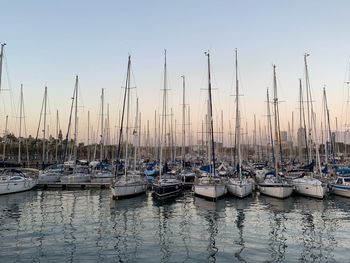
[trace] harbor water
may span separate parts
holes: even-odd
[[[228,196],[216,202],[212,202],[193,196],[191,192],[186,192],[177,198],[161,202],[153,199],[151,193],[131,199],[112,201],[109,190],[82,190],[34,190],[26,192],[0,196],[0,262],[189,262],[350,262],[350,199],[333,196],[320,200],[302,197],[293,197],[283,200],[276,199],[256,194],[243,200]]]

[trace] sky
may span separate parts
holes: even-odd
[[[105,102],[109,104],[111,129],[117,126],[126,74],[127,58],[131,54],[134,91],[133,100],[138,96],[143,128],[150,120],[150,129],[154,130],[154,114],[161,109],[163,81],[164,48],[167,50],[169,100],[180,134],[182,93],[182,75],[186,75],[186,104],[190,105],[192,136],[197,136],[206,113],[207,81],[207,62],[204,52],[210,50],[213,81],[213,97],[215,125],[220,126],[221,110],[224,116],[224,133],[228,133],[234,121],[234,49],[238,49],[239,76],[242,107],[242,123],[246,123],[250,132],[253,128],[254,113],[263,128],[266,124],[266,88],[272,89],[272,64],[276,64],[282,130],[286,128],[294,113],[294,130],[298,125],[298,78],[305,78],[303,60],[304,52],[310,53],[308,60],[313,100],[317,118],[321,119],[322,107],[322,92],[325,85],[333,129],[337,116],[339,129],[345,124],[347,92],[348,68],[350,52],[349,15],[350,1],[272,1],[180,1],[77,1],[1,0],[0,43],[6,42],[0,109],[0,130],[5,130],[5,116],[9,114],[9,130],[18,135],[20,85],[23,84],[26,127],[26,133],[35,136],[39,120],[44,87],[48,86],[49,110],[48,118],[49,133],[55,135],[56,110],[58,110],[62,132],[66,133],[75,76],[79,74],[79,139],[87,139],[87,112],[90,111],[92,129],[96,131],[98,127],[101,88],[105,89]]]

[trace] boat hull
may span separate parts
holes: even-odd
[[[350,186],[348,186],[332,184],[331,187],[331,193],[337,195],[345,197],[350,198]]]
[[[320,181],[312,180],[311,181],[307,180],[294,179],[292,182],[294,186],[294,189],[296,193],[302,195],[321,199],[324,198],[326,192],[326,188],[322,185]]]
[[[36,184],[37,184],[35,180],[22,180],[24,181],[8,182],[1,182],[0,185],[0,195],[3,194],[8,194],[13,193],[26,191],[30,190],[36,186]]]
[[[197,185],[195,183],[194,188],[194,193],[199,196],[209,199],[214,199],[214,200],[219,198],[226,194],[226,188],[224,184],[219,184]]]
[[[228,192],[233,195],[240,198],[243,198],[251,194],[252,194],[253,188],[253,183],[245,181],[233,180],[229,180],[226,186]]]
[[[142,183],[136,183],[120,185],[114,185],[111,189],[113,199],[119,199],[131,197],[139,195],[146,193],[148,186],[149,185],[145,182],[140,182]]]
[[[44,174],[40,174],[38,178],[38,183],[41,184],[57,182],[59,182],[62,174],[60,173],[46,173]]]
[[[288,197],[292,194],[293,190],[293,186],[292,185],[280,184],[259,184],[259,189],[260,193],[265,195],[277,198],[283,199]]]
[[[176,195],[180,193],[181,191],[181,183],[175,183],[171,184],[165,183],[167,184],[159,183],[154,183],[153,186],[153,192],[156,197],[161,198]]]

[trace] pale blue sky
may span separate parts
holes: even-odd
[[[54,110],[60,110],[62,128],[65,132],[69,111],[70,97],[73,91],[75,73],[79,75],[84,108],[80,115],[82,126],[88,110],[92,110],[91,117],[96,126],[101,88],[106,88],[106,99],[111,108],[111,123],[115,124],[120,103],[121,87],[124,82],[128,52],[132,55],[133,70],[144,120],[150,119],[153,126],[154,110],[160,106],[160,90],[162,86],[163,48],[168,49],[169,82],[172,105],[175,109],[178,123],[180,123],[181,75],[186,74],[188,91],[188,101],[191,105],[192,119],[201,120],[206,112],[204,106],[206,82],[206,59],[202,52],[209,49],[212,57],[215,93],[216,116],[223,108],[226,121],[233,113],[233,99],[229,95],[233,93],[234,49],[238,47],[245,120],[251,128],[253,124],[252,114],[256,113],[258,119],[265,123],[265,95],[267,86],[272,86],[272,62],[277,65],[280,100],[286,101],[281,105],[284,126],[293,110],[297,121],[298,93],[298,78],[303,76],[303,55],[305,51],[309,52],[310,79],[315,99],[315,108],[321,109],[322,86],[326,84],[331,114],[341,117],[341,109],[344,102],[344,83],[350,52],[350,1],[344,1],[58,1],[1,1],[0,42],[6,42],[6,60],[8,72],[5,67],[3,87],[8,89],[8,73],[15,104],[18,105],[20,83],[24,84],[27,123],[31,134],[35,134],[44,86],[48,86],[52,122],[54,126]],[[0,114],[2,131],[4,126],[3,105]],[[3,94],[3,100],[8,105],[7,94]],[[16,113],[10,113],[14,125]]]

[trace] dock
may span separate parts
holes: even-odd
[[[110,187],[110,183],[93,183],[89,182],[83,183],[69,183],[55,182],[52,182],[48,183],[41,183],[36,186],[38,188],[46,189],[51,188],[71,189],[89,189],[93,188],[98,189],[106,189]]]

